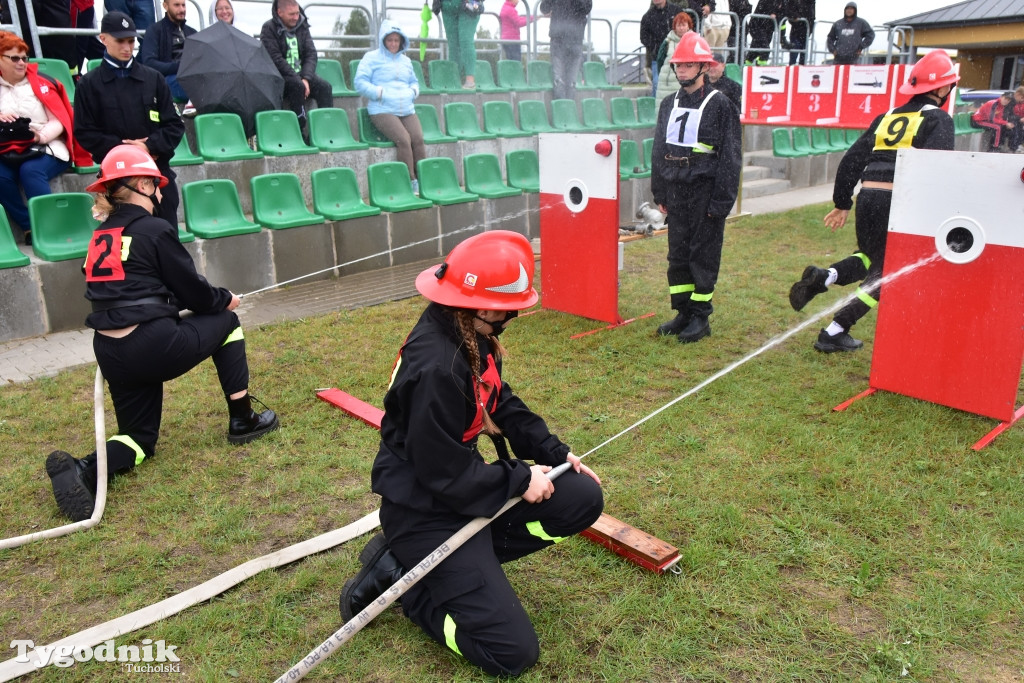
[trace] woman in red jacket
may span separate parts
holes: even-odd
[[[32,148],[38,152],[34,157],[23,160],[0,157],[0,203],[7,212],[9,218],[23,231],[25,244],[31,244],[31,228],[26,204],[28,199],[50,193],[49,181],[68,168],[72,160],[81,165],[92,165],[92,158],[73,140],[73,110],[62,84],[58,81],[39,74],[37,65],[28,63],[28,46],[19,36],[8,32],[0,32],[0,122],[13,122],[20,118],[29,120],[28,126],[34,136]]]
[[[372,538],[359,557],[364,569],[344,586],[339,604],[346,623],[404,574],[403,568],[415,566],[473,518],[493,515],[512,497],[523,499],[451,554],[402,597],[403,612],[432,638],[492,675],[516,675],[538,661],[539,641],[527,615],[500,565],[545,548],[592,525],[604,508],[599,478],[517,397],[501,376],[504,349],[497,339],[509,321],[539,298],[532,286],[535,259],[526,237],[509,231],[490,231],[467,239],[453,249],[444,263],[421,272],[415,286],[431,302],[401,348],[384,401],[381,442],[372,471],[372,489],[383,498],[380,515],[383,533]],[[494,440],[499,459],[487,463],[476,448],[481,432]],[[544,473],[567,461],[573,466],[553,483]],[[505,439],[516,457],[510,457]]]

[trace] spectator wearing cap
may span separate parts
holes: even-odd
[[[162,175],[168,179],[168,185],[162,189],[160,216],[176,225],[179,200],[174,173],[168,164],[184,133],[184,126],[174,106],[171,92],[162,74],[132,58],[137,36],[135,22],[122,12],[109,12],[102,19],[99,37],[105,48],[102,64],[84,75],[77,86],[74,104],[74,132],[79,142],[92,156],[96,163],[100,163],[110,150],[122,144],[131,144],[141,148],[153,157]]]
[[[1004,139],[1012,139],[1015,125],[1010,119],[1009,112],[1012,117],[1014,98],[1014,91],[1006,91],[996,99],[986,102],[972,115],[971,120],[974,127],[985,129],[983,148],[989,152],[1001,152]],[[1011,148],[1004,151],[1013,151]]]
[[[138,59],[145,65],[161,73],[165,78],[175,100],[183,102],[189,99],[182,86],[178,83],[177,76],[186,38],[196,33],[195,29],[186,25],[186,0],[162,0],[165,16],[159,21],[153,24],[146,33],[138,52]],[[186,107],[186,114],[195,112],[189,103]]]

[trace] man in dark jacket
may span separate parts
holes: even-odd
[[[550,43],[550,55],[554,88],[554,99],[574,99],[576,90],[575,83],[584,59],[583,42],[587,19],[592,9],[592,0],[542,0],[539,7],[541,13],[550,17],[549,33]]]
[[[869,23],[858,16],[856,2],[847,2],[844,12],[844,17],[833,24],[827,37],[827,50],[833,55],[835,64],[854,64],[858,62],[863,51],[871,46],[875,35]]]
[[[813,28],[816,15],[815,0],[787,0],[786,7],[786,13],[789,25],[788,39],[783,35],[783,44],[787,43],[790,50],[790,65],[805,64],[808,35],[809,28]]]
[[[305,15],[296,0],[275,0],[272,4],[272,18],[263,25],[259,39],[284,79],[284,104],[299,116],[300,124],[305,130],[305,99],[312,97],[320,108],[333,107],[332,89],[328,82],[316,75],[317,53]]]
[[[754,11],[754,15],[763,15],[763,17],[752,17],[748,23],[748,32],[751,37],[747,62],[767,63],[777,23],[782,21],[786,13],[786,5],[785,0],[760,0]]]
[[[674,16],[678,13],[684,11],[684,7],[662,0],[653,0],[651,6],[641,19],[640,28],[640,39],[646,53],[646,65],[648,69],[652,69],[652,83],[656,85],[658,78],[657,68],[653,59],[671,27]]]
[[[145,65],[163,74],[174,98],[180,101],[185,101],[189,99],[176,78],[186,38],[196,33],[195,29],[186,25],[186,0],[163,0],[165,16],[148,29],[138,52],[138,59]]]
[[[106,49],[100,66],[87,72],[78,83],[74,104],[74,130],[77,140],[92,156],[96,163],[100,163],[110,150],[122,144],[132,144],[142,148],[153,157],[162,175],[169,180],[163,189],[159,215],[173,225],[177,225],[178,192],[175,181],[176,176],[168,164],[184,133],[184,126],[174,107],[170,90],[162,75],[132,57],[137,34],[134,23],[126,14],[111,11],[102,18],[100,38]]]

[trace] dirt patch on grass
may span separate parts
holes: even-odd
[[[787,576],[788,586],[791,591],[802,598],[811,612],[822,616],[837,628],[859,638],[870,637],[885,631],[885,618],[878,610],[851,600],[842,589],[807,578],[795,570],[782,571]]]
[[[962,681],[966,683],[1019,683],[1024,681],[1024,650],[1017,648],[1006,650],[1002,648],[993,648],[1000,653],[975,653],[957,649],[940,655],[936,673],[944,674],[952,680]]]

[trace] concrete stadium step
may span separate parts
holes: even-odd
[[[773,177],[773,173],[772,169],[763,166],[749,165],[742,166],[742,177],[744,183]]]
[[[786,192],[791,189],[791,185],[790,180],[770,177],[750,181],[744,180],[742,188],[744,198],[748,199]]]

